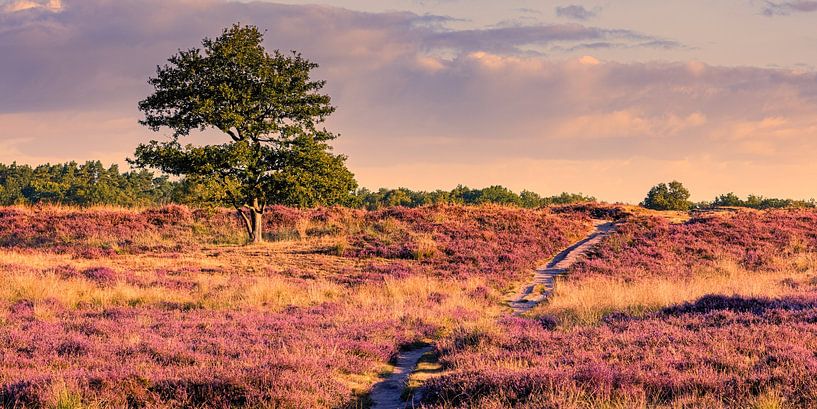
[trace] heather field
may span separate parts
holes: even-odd
[[[239,218],[227,210],[195,210],[178,205],[133,210],[118,208],[0,207],[0,406],[22,408],[204,407],[365,408],[372,404],[367,392],[390,373],[400,351],[431,344],[434,352],[424,357],[408,385],[422,393],[422,408],[450,408],[813,407],[817,402],[817,212],[810,210],[724,210],[699,212],[656,212],[630,206],[579,204],[533,210],[499,206],[436,206],[360,210],[338,207],[303,210],[274,206],[266,219],[267,244],[247,245]],[[592,219],[615,220],[614,229],[565,273],[548,299],[521,316],[512,316],[507,296],[530,279],[531,270],[592,231]]]
[[[817,30],[817,0],[686,1],[300,0],[0,0],[0,409],[817,409]]]
[[[589,218],[582,213],[529,210],[494,206],[474,207],[447,206],[369,211],[330,207],[304,211],[276,206],[269,213],[266,226],[269,244],[245,246],[238,218],[228,211],[195,211],[179,206],[133,210],[113,208],[80,209],[47,207],[6,207],[0,211],[0,407],[276,407],[303,408],[366,407],[368,389],[390,369],[389,363],[400,349],[421,343],[436,343],[460,333],[493,324],[503,313],[502,296],[529,273],[530,268],[583,236],[590,228]]]
[[[496,325],[475,329],[441,341],[441,361],[447,373],[429,381],[425,405],[431,408],[473,407],[496,408],[626,408],[637,407],[752,408],[814,407],[817,403],[817,362],[814,355],[817,348],[817,212],[806,210],[741,211],[698,213],[685,221],[637,211],[621,219],[615,230],[596,247],[589,258],[572,266],[549,299],[522,318],[501,318]]]

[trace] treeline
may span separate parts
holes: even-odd
[[[713,206],[720,206],[743,207],[758,209],[787,208],[793,207],[802,208],[813,208],[817,207],[817,203],[814,199],[806,200],[783,199],[775,198],[768,198],[761,196],[749,194],[745,200],[730,192],[719,196],[710,204]]]
[[[0,164],[0,205],[33,204],[45,203],[84,206],[100,205],[143,206],[172,203],[199,205],[206,204],[227,205],[218,201],[218,187],[197,182],[190,179],[172,180],[165,176],[158,176],[147,170],[121,171],[117,165],[106,167],[99,161],[89,161],[82,164],[75,162],[34,166],[13,164],[9,165]],[[556,204],[595,201],[593,197],[577,194],[563,193],[557,196],[543,197],[534,192],[525,190],[518,194],[503,186],[492,186],[481,189],[473,189],[463,186],[458,186],[452,190],[416,191],[404,188],[372,191],[364,188],[350,193],[349,197],[339,204],[370,209],[392,206],[414,207],[432,204],[479,204],[492,203],[532,208]]]
[[[72,162],[61,164],[47,164],[34,167],[14,163],[10,165],[0,164],[0,205],[51,203],[84,206],[106,204],[124,206],[138,206],[154,204],[162,204],[182,201],[176,195],[180,183],[170,181],[166,176],[156,177],[152,172],[145,170],[121,172],[116,164],[106,168],[100,161],[89,161],[83,164]]]
[[[793,208],[817,208],[817,203],[814,199],[806,200],[801,200],[770,198],[749,194],[745,200],[731,192],[717,196],[711,203],[706,201],[695,203],[689,201],[690,192],[681,182],[673,181],[668,183],[660,183],[652,187],[640,205],[647,208],[657,210],[674,210],[678,211],[697,210],[706,210],[718,207],[742,207],[758,209]]]
[[[374,209],[391,206],[397,206],[414,207],[431,204],[471,204],[475,205],[489,203],[512,205],[529,208],[535,208],[555,204],[562,204],[597,201],[594,197],[579,194],[563,193],[557,196],[542,197],[537,193],[525,190],[518,194],[505,187],[497,185],[479,189],[473,189],[460,185],[450,191],[438,190],[430,192],[424,191],[414,191],[406,188],[392,189],[383,188],[375,192],[370,191],[364,188],[357,191],[355,197],[360,206],[369,209]]]

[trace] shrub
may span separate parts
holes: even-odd
[[[105,267],[93,267],[95,268],[90,268],[83,271],[82,274],[85,278],[99,285],[104,286],[108,286],[114,284],[117,279],[117,275],[115,271],[109,268]]]

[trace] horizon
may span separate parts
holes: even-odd
[[[798,199],[814,199],[817,181],[817,63],[817,30],[813,28],[817,1],[734,1],[713,5],[700,1],[670,3],[585,1],[548,2],[520,0],[498,3],[485,0],[346,0],[318,6],[309,1],[249,2],[209,1],[0,0],[0,95],[0,163],[31,164],[93,160],[123,165],[137,144],[167,136],[169,131],[154,133],[138,124],[137,102],[149,94],[148,77],[176,50],[199,46],[202,37],[214,37],[236,20],[266,30],[267,49],[294,49],[321,65],[314,77],[327,80],[326,89],[338,111],[325,123],[329,130],[340,133],[335,151],[349,156],[348,165],[362,187],[372,189],[405,187],[414,190],[449,190],[459,184],[477,188],[500,184],[516,192],[527,189],[548,197],[565,192],[586,194],[608,202],[639,203],[654,184],[678,179],[692,192],[692,201],[707,201],[722,193]]]

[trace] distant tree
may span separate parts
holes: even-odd
[[[786,208],[794,207],[797,208],[811,208],[815,207],[815,202],[813,199],[809,200],[800,200],[773,198],[768,198],[758,195],[750,194],[744,201],[732,192],[718,196],[712,204],[716,206],[722,206],[745,207],[759,209]]]
[[[520,206],[527,208],[538,208],[544,204],[542,197],[538,194],[534,192],[526,190],[524,190],[519,194],[520,202]]]
[[[736,195],[731,192],[730,193],[719,195],[721,196],[716,197],[712,204],[716,206],[743,206],[744,202]]]
[[[435,190],[435,191],[428,193],[428,201],[432,204],[444,204],[451,203],[451,193],[443,190]]]
[[[40,165],[33,168],[27,165],[18,165],[14,163],[10,165],[0,164],[0,205],[47,203],[86,206],[105,204],[127,206],[136,206],[167,203],[172,200],[170,196],[175,184],[166,177],[156,177],[148,170],[134,171],[121,173],[117,164],[106,168],[100,161],[88,161],[83,164],[72,162]]]
[[[564,192],[559,195],[543,198],[544,205],[559,204],[566,204],[584,202],[595,202],[596,198],[592,196],[586,196],[580,193],[577,194]]]
[[[217,184],[216,198],[233,206],[243,219],[251,242],[263,241],[263,214],[268,204],[299,206],[327,205],[348,202],[357,185],[352,174],[345,166],[345,156],[332,154],[328,142],[338,136],[317,126],[336,109],[330,103],[330,96],[319,93],[326,82],[310,79],[310,72],[318,66],[296,53],[285,55],[276,50],[269,54],[262,45],[263,35],[256,27],[234,24],[215,39],[204,38],[203,49],[182,50],[168,59],[169,63],[157,68],[157,75],[149,80],[155,91],[138,105],[146,116],[140,123],[156,131],[165,126],[174,131],[172,140],[138,145],[132,163],[141,167],[152,167],[173,175],[181,175]],[[178,140],[194,130],[216,129],[228,137],[227,143],[216,145],[182,145]]]
[[[386,206],[410,206],[414,203],[412,199],[412,193],[410,190],[403,188],[399,188],[395,190],[390,190],[384,194],[383,200]]]
[[[474,199],[475,193],[471,189],[466,186],[462,185],[457,185],[450,193],[450,199],[452,203],[459,203],[461,204],[466,203],[470,203]]]
[[[668,184],[662,183],[655,186],[648,192],[647,196],[641,204],[644,207],[656,210],[689,210],[693,204],[689,201],[690,193],[679,181],[673,181]]]
[[[512,205],[520,205],[520,199],[518,195],[506,187],[498,185],[493,185],[480,190],[475,201],[476,204],[489,203]]]
[[[764,198],[761,196],[751,194],[747,196],[747,198],[744,203],[746,207],[756,208],[760,208],[762,205]]]
[[[19,165],[13,163],[10,165],[0,164],[0,184],[3,188],[0,192],[0,204],[5,205],[23,204],[27,202],[26,198],[23,191],[30,184],[33,177],[33,170],[30,166],[24,165]]]
[[[357,205],[370,209],[377,209],[388,206],[400,206],[413,207],[432,204],[457,204],[476,205],[490,203],[519,206],[529,208],[536,208],[553,204],[563,204],[595,201],[595,198],[579,194],[563,193],[557,196],[543,197],[532,191],[524,190],[518,195],[505,187],[497,185],[479,189],[471,189],[466,186],[459,185],[450,191],[436,190],[432,192],[422,191],[414,191],[406,188],[392,189],[382,188],[375,192],[363,188],[355,192],[353,200]]]

